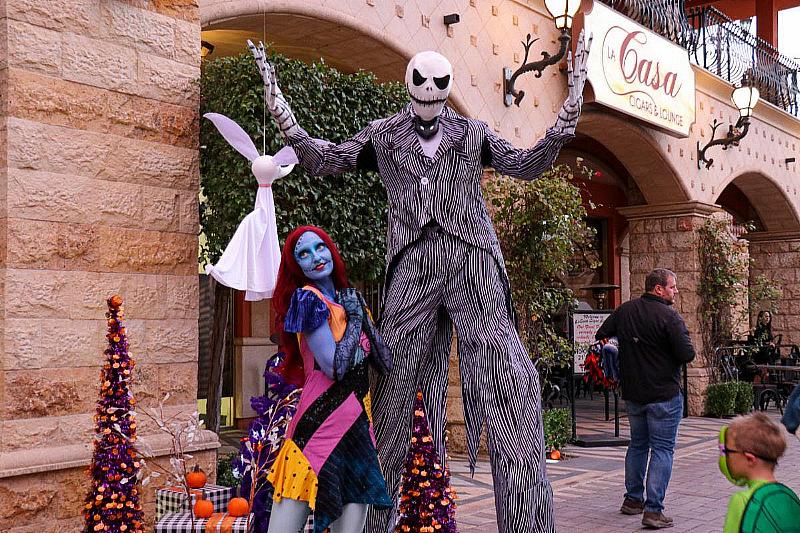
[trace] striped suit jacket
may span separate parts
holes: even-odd
[[[418,239],[424,226],[433,221],[450,234],[478,247],[489,250],[502,267],[504,263],[497,238],[481,192],[480,181],[485,167],[492,167],[502,174],[528,180],[536,179],[552,165],[562,145],[575,136],[548,130],[546,136],[530,149],[516,149],[508,142],[493,133],[486,123],[462,116],[446,106],[440,117],[440,126],[443,130],[441,142],[434,156],[430,158],[425,155],[413,126],[413,110],[409,104],[395,115],[373,122],[353,137],[337,145],[313,139],[302,128],[288,139],[305,169],[313,175],[329,175],[357,169],[376,170],[380,173],[388,195],[387,275],[391,273],[394,261],[406,246]]]

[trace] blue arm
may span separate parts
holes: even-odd
[[[317,363],[321,369],[330,379],[334,379],[334,372],[333,367],[336,344],[330,328],[326,320],[322,325],[312,331],[308,331],[303,333],[305,341],[312,352]]]

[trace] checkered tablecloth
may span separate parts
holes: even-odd
[[[208,484],[201,489],[192,489],[192,504],[188,506],[187,496],[181,487],[168,487],[157,490],[156,511],[156,520],[160,520],[162,516],[171,513],[187,512],[193,509],[194,503],[203,491],[205,492],[205,497],[211,501],[214,507],[214,513],[221,513],[226,512],[228,503],[233,496],[233,489],[229,487],[225,487]]]
[[[155,533],[183,533],[187,532],[196,533],[247,533],[247,517],[232,517],[225,513],[214,513],[211,517],[206,519],[200,518],[194,518],[194,529],[192,529],[192,522],[190,514],[186,511],[181,513],[166,513],[157,523],[155,529]]]

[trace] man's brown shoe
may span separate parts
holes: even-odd
[[[620,513],[628,515],[633,515],[642,514],[644,510],[644,502],[639,501],[626,497],[620,509]]]
[[[642,521],[642,525],[649,529],[657,529],[673,527],[674,526],[673,519],[665,516],[662,512],[655,513],[653,512],[645,512]]]

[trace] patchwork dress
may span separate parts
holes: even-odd
[[[285,320],[285,332],[296,332],[306,376],[297,411],[287,430],[286,438],[268,478],[274,489],[274,501],[289,498],[306,502],[314,513],[315,533],[320,533],[341,515],[343,506],[350,503],[368,504],[380,509],[391,508],[391,501],[379,466],[371,418],[367,358],[354,366],[338,381],[328,378],[319,368],[301,332],[315,330],[327,320],[336,342],[341,341],[347,325],[346,311],[338,304],[329,300],[315,287],[307,286],[295,292]],[[366,336],[361,332],[360,346],[368,356],[370,349]]]

